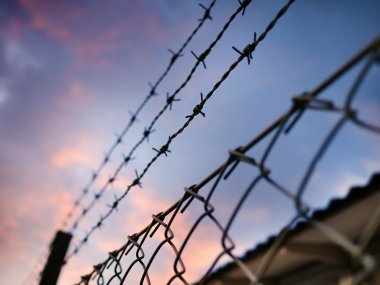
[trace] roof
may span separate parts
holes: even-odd
[[[362,230],[363,226],[372,215],[374,210],[380,205],[380,173],[376,173],[372,177],[367,185],[362,187],[355,187],[351,188],[346,197],[338,199],[332,199],[326,207],[312,212],[310,217],[314,220],[322,221],[326,223],[331,223],[334,228],[338,227],[340,231],[349,237],[354,239]],[[306,221],[300,221],[292,228],[285,239],[285,243],[317,244],[325,246],[328,245],[328,240],[322,238],[321,234]],[[252,263],[248,266],[255,268],[257,264],[256,260],[263,256],[272,246],[278,235],[271,235],[266,241],[259,244],[239,259],[247,264]],[[282,274],[286,271],[290,271],[300,266],[302,259],[304,263],[314,261],[314,259],[306,260],[304,255],[303,258],[294,257],[286,260],[285,264],[277,265],[277,269],[270,273],[273,276]],[[235,263],[231,262],[220,268],[211,274],[208,280],[217,280],[226,275],[238,275],[235,271],[239,271]],[[347,217],[355,217],[355,219],[347,219]],[[375,194],[376,200],[373,199]]]

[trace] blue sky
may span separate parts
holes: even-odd
[[[128,111],[135,111],[150,90],[148,82],[155,82],[168,64],[171,56],[167,49],[177,50],[196,26],[203,13],[197,2],[187,1],[61,1],[22,0],[18,1],[2,1],[0,5],[0,193],[1,208],[0,219],[1,274],[6,284],[20,284],[26,276],[61,224],[68,210],[110,147],[130,118]],[[205,117],[196,117],[187,130],[172,143],[168,157],[161,157],[144,178],[142,190],[136,189],[124,199],[119,211],[108,220],[103,230],[93,236],[92,241],[65,267],[60,284],[72,284],[94,264],[104,259],[106,252],[123,245],[126,236],[144,227],[150,220],[150,216],[167,208],[183,194],[183,187],[197,183],[226,159],[228,150],[246,143],[291,106],[291,97],[312,89],[359,50],[378,36],[380,3],[376,1],[308,1],[296,1],[274,29],[255,51],[251,65],[242,61],[204,107]],[[181,100],[160,118],[149,141],[143,143],[135,153],[136,158],[122,172],[114,185],[78,228],[75,237],[79,241],[98,218],[135,177],[134,170],[140,172],[155,154],[151,147],[159,148],[183,123],[200,99],[200,92],[207,94],[238,55],[231,47],[242,49],[252,41],[254,32],[260,34],[286,1],[252,1],[243,16],[239,15],[206,59],[207,70],[200,66],[189,83],[178,95]],[[348,124],[337,137],[313,176],[305,197],[312,206],[324,206],[330,198],[344,193],[350,185],[366,182],[372,173],[379,170],[379,137]],[[200,54],[206,49],[238,6],[238,2],[218,0],[212,12],[213,21],[207,21],[157,89],[158,96],[152,98],[139,115],[139,121],[132,127],[91,191],[97,191],[112,174],[122,158],[140,138],[144,129],[166,102],[166,92],[172,93],[184,80],[196,61],[190,51]],[[313,154],[339,116],[318,112],[308,112],[290,135],[283,137],[268,161],[274,176],[294,192]],[[238,242],[237,253],[252,247],[285,224],[294,211],[294,205],[266,185],[251,197],[233,228],[234,237]],[[222,221],[229,216],[232,205],[255,174],[249,166],[241,166],[217,193],[215,200]],[[379,122],[379,69],[373,68],[367,78],[355,103],[361,115],[373,123]],[[341,103],[360,66],[359,65],[323,94],[324,98]],[[206,255],[211,256],[216,245],[213,235],[206,232],[210,250]],[[259,158],[267,140],[251,150],[250,155]],[[243,224],[254,221],[258,226],[248,230]],[[177,226],[180,233],[188,226],[185,222]],[[193,279],[202,270],[194,265]]]

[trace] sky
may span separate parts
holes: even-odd
[[[149,82],[154,84],[164,71],[172,56],[168,49],[177,51],[197,25],[204,12],[198,1],[60,0],[1,0],[0,5],[0,204],[0,273],[5,284],[35,284],[26,277],[43,263],[47,249],[56,231],[63,228],[62,223],[74,202],[130,119],[133,113],[150,92]],[[326,1],[306,0],[296,2],[257,48],[249,65],[243,60],[202,109],[206,116],[197,116],[185,131],[172,143],[167,157],[161,156],[142,179],[142,189],[133,189],[119,205],[119,209],[64,268],[58,284],[74,284],[96,264],[105,259],[108,252],[126,243],[126,237],[144,228],[151,220],[151,215],[166,209],[183,195],[183,189],[200,181],[227,159],[229,150],[244,145],[291,106],[291,98],[314,88],[335,70],[380,34],[380,1]],[[206,59],[206,69],[200,64],[190,82],[178,94],[178,100],[158,120],[151,135],[135,152],[132,160],[74,233],[73,245],[77,244],[114,201],[135,178],[135,169],[139,174],[156,153],[152,148],[159,149],[171,134],[180,128],[201,99],[200,93],[207,94],[239,55],[231,46],[241,50],[252,41],[254,32],[259,35],[286,1],[258,1],[251,2],[243,15],[239,14]],[[336,138],[314,173],[304,197],[313,207],[324,207],[332,197],[342,197],[352,185],[365,184],[373,173],[380,170],[379,136],[348,123]],[[177,60],[168,74],[156,89],[157,94],[146,105],[107,163],[81,206],[87,205],[142,135],[143,131],[166,103],[167,93],[172,94],[186,78],[196,61],[191,51],[199,55],[210,45],[232,13],[239,7],[238,1],[217,0],[211,12],[212,20],[207,20]],[[284,136],[268,160],[273,175],[294,193],[314,153],[339,116],[322,112],[311,112],[305,115],[289,136]],[[250,197],[234,224],[232,234],[237,244],[236,253],[241,254],[277,231],[287,223],[294,212],[294,205],[272,189],[265,187]],[[220,246],[217,234],[205,223],[200,226],[188,257],[190,280],[196,280]],[[218,191],[214,203],[223,222],[228,218],[234,205],[254,175],[252,166],[242,165]],[[355,106],[364,119],[373,123],[380,122],[379,67],[374,66],[370,71],[355,101]],[[344,97],[363,63],[362,62],[323,94],[323,98],[342,104]],[[179,238],[183,237],[200,210],[195,205],[176,226]],[[158,263],[152,271],[156,278],[171,271],[170,261]],[[265,141],[247,154],[259,158],[265,147]],[[204,7],[211,2],[202,0]]]

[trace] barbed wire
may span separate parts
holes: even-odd
[[[204,14],[202,18],[199,19],[196,27],[187,38],[176,53],[173,50],[169,49],[168,50],[172,55],[168,65],[165,70],[154,84],[149,83],[151,88],[149,93],[139,105],[135,112],[130,112],[131,117],[127,124],[120,133],[117,137],[116,141],[114,142],[106,153],[104,158],[96,169],[91,178],[83,189],[80,194],[75,200],[71,208],[68,212],[64,221],[63,222],[63,227],[66,227],[75,212],[79,207],[84,198],[87,196],[90,191],[91,186],[92,187],[102,171],[109,162],[112,155],[115,150],[122,142],[128,132],[132,126],[137,120],[138,116],[143,109],[150,100],[152,98],[157,95],[156,91],[161,82],[163,81],[170,71],[179,57],[183,56],[182,53],[194,37],[204,24],[206,20],[212,20],[211,12],[217,0],[212,0],[208,8],[201,4],[199,4],[204,10]]]
[[[183,254],[195,232],[206,219],[214,225],[221,235],[220,243],[222,250],[215,258],[197,284],[204,284],[210,281],[210,277],[223,256],[228,256],[233,263],[240,269],[246,279],[251,284],[261,284],[264,277],[293,228],[300,221],[306,221],[315,229],[340,247],[354,262],[355,266],[359,265],[354,274],[352,280],[353,285],[360,284],[374,273],[377,265],[371,253],[367,251],[369,243],[374,237],[380,225],[380,206],[377,206],[365,228],[357,240],[352,240],[329,225],[315,217],[312,213],[313,208],[304,200],[304,196],[308,182],[315,171],[316,166],[323,158],[344,125],[350,123],[365,131],[380,135],[380,126],[374,125],[362,119],[353,102],[363,81],[375,64],[380,62],[380,36],[371,43],[313,90],[292,98],[293,103],[289,110],[283,114],[249,142],[245,145],[229,152],[229,156],[225,163],[219,167],[198,183],[184,189],[184,193],[180,199],[165,211],[152,215],[152,222],[139,232],[129,236],[127,242],[118,249],[110,252],[104,261],[94,266],[92,271],[88,274],[83,276],[77,285],[89,284],[95,282],[99,285],[108,284],[124,284],[130,275],[132,269],[137,265],[143,268],[139,284],[151,284],[149,271],[160,250],[166,246],[174,253],[173,270],[173,275],[167,280],[167,284],[171,284],[175,281],[180,281],[184,284],[190,284],[185,276],[186,270]],[[236,221],[238,214],[254,190],[260,187],[264,182],[292,202],[296,210],[295,214],[271,243],[270,248],[265,254],[254,271],[238,257],[234,254],[235,244],[230,233],[231,227]],[[334,124],[312,158],[306,169],[295,192],[288,189],[278,181],[267,163],[268,159],[272,154],[282,137],[290,132],[298,123],[302,114],[317,110],[326,113],[334,113],[340,116]],[[258,172],[238,199],[237,203],[232,209],[225,226],[214,214],[216,208],[212,203],[213,196],[222,181],[228,179],[242,162],[252,166]],[[346,96],[342,106],[331,100],[317,98],[323,92],[359,63],[367,58],[367,62],[363,66]],[[203,206],[203,211],[189,228],[186,235],[180,242],[180,246],[176,246],[173,222],[194,203]],[[156,235],[159,228],[163,229],[164,237],[149,257],[146,244],[149,239]],[[245,153],[269,138],[262,153],[261,158],[257,160]],[[212,181],[214,181],[208,191],[207,195],[201,195],[199,191]],[[127,259],[134,251],[137,256],[127,263]],[[283,14],[287,10],[282,10],[279,14]],[[346,267],[351,266],[347,262]]]
[[[124,199],[132,188],[136,186],[141,186],[141,181],[147,172],[160,156],[164,155],[166,156],[170,152],[169,147],[172,142],[187,128],[195,117],[199,115],[206,116],[202,111],[203,107],[222,83],[224,81],[228,78],[229,74],[233,71],[244,58],[250,58],[258,45],[263,41],[276,24],[279,19],[284,15],[294,0],[290,0],[282,7],[263,32],[257,39],[255,35],[253,42],[247,45],[236,61],[232,63],[228,69],[216,83],[209,93],[208,92],[204,99],[201,92],[201,102],[195,106],[191,115],[186,116],[187,119],[181,128],[171,135],[165,144],[160,147],[159,149],[153,148],[157,153],[147,164],[140,175],[136,170],[136,177],[130,185],[129,185],[121,196],[115,198],[113,204],[109,205],[109,209],[91,228],[80,242],[66,258],[66,263],[72,256],[76,255],[82,246],[87,243],[95,231],[99,229],[103,224],[103,222],[111,216],[113,212],[117,210],[120,202]],[[240,12],[244,11],[247,6],[251,1],[247,0],[240,3],[241,4],[234,14],[232,15],[220,34],[218,35],[216,39],[202,55],[206,55],[198,58],[195,66],[185,82],[191,79],[191,75],[200,62],[203,62],[205,58],[210,52],[212,48],[221,37],[222,33],[228,28],[229,24]],[[176,95],[185,83],[183,83],[172,96]],[[163,110],[168,108],[169,104],[166,104]],[[139,143],[143,141],[146,138],[144,136]],[[152,121],[152,122],[156,122],[156,118]],[[96,202],[90,204],[91,206]],[[87,211],[82,214],[85,215]]]
[[[159,119],[168,109],[171,110],[173,103],[181,99],[176,98],[182,89],[189,83],[201,62],[205,65],[204,61],[218,42],[219,42],[233,21],[240,12],[244,13],[246,8],[251,2],[251,0],[246,0],[243,2],[238,2],[241,4],[230,17],[221,30],[205,51],[199,56],[195,56],[197,60],[184,81],[180,85],[171,95],[167,94],[167,98],[163,107],[156,115],[151,122],[148,127],[144,128],[142,136],[131,149],[127,155],[123,157],[123,161],[119,165],[112,176],[94,196],[90,203],[84,208],[83,208],[81,213],[73,223],[70,231],[73,232],[91,209],[96,205],[103,195],[108,187],[115,181],[120,172],[128,163],[132,159],[135,152],[145,140],[149,140],[149,136],[155,131],[154,128]],[[137,179],[143,177],[136,172]],[[146,167],[144,171],[145,173],[148,169]],[[137,185],[141,186],[136,180]]]
[[[246,7],[250,4],[251,1],[245,1],[244,3],[240,3],[240,5],[230,17],[216,37],[202,55],[202,56],[197,57],[197,60],[186,78],[180,85],[173,93],[171,96],[167,95],[167,99],[163,107],[154,118],[149,125],[149,127],[145,128],[142,136],[134,146],[132,147],[127,156],[123,157],[122,163],[117,167],[115,172],[103,186],[95,195],[91,202],[82,211],[82,212],[74,222],[71,231],[75,230],[86,215],[95,205],[101,198],[108,187],[110,185],[115,181],[120,172],[133,157],[134,153],[144,141],[149,139],[150,134],[156,130],[153,129],[159,118],[169,109],[169,111],[172,107],[173,102],[180,100],[176,97],[184,87],[188,84],[201,62],[203,62],[210,53],[215,46],[220,40],[238,14],[245,11]],[[137,179],[142,177],[148,169],[146,167],[144,170],[144,174],[139,176],[136,172]],[[136,184],[134,185],[140,185],[137,180],[135,180]],[[160,152],[155,149],[158,153]]]

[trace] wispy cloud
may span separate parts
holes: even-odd
[[[24,71],[30,70],[34,70],[40,68],[40,64],[36,58],[20,43],[11,39],[6,40],[4,51],[5,60],[9,67],[13,72],[20,73]]]

